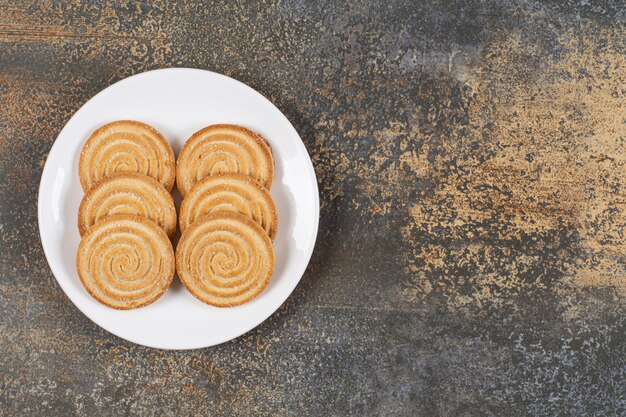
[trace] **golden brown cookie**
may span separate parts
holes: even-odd
[[[176,171],[177,187],[183,197],[187,194],[194,184],[207,176],[226,173],[239,173],[250,176],[269,190],[273,181],[274,169],[274,164],[271,150],[268,143],[259,135],[241,126],[223,124],[206,127],[192,135],[184,145],[178,157]]]
[[[175,158],[172,148],[165,138],[155,129],[148,125],[137,121],[122,120],[106,124],[93,132],[84,145],[80,155],[79,164],[79,175],[82,188],[86,193],[98,180],[118,172],[134,172],[147,175],[159,181],[168,191],[172,190],[175,180]]]
[[[126,172],[128,173],[117,173],[100,180],[91,187],[81,202],[78,215],[78,225],[81,236],[92,226],[108,216],[118,214],[135,214],[155,222],[172,238],[176,231],[176,224],[177,216],[174,201],[171,195],[159,182],[152,178],[142,174]]]
[[[274,267],[274,253],[271,241],[266,233],[256,222],[245,216],[232,212],[216,212],[199,218],[184,231],[176,249],[176,267],[180,279],[188,290],[198,299],[210,305],[221,307],[235,306],[248,302],[260,294],[270,281]]]
[[[134,309],[150,304],[162,296],[171,283],[175,270],[175,260],[172,245],[164,231],[153,222],[142,217],[128,214],[109,216],[92,227],[83,237],[79,245],[76,260],[78,275],[89,294],[103,304],[116,309]]]
[[[276,237],[278,219],[275,205],[268,191],[252,178],[242,174],[222,174],[204,178],[195,184],[187,194],[180,207],[180,227],[182,232],[199,217],[217,211],[233,211],[249,217],[258,223],[266,232],[272,240]]]

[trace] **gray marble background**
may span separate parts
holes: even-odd
[[[409,416],[626,415],[626,246],[625,242],[626,86],[625,2],[621,1],[284,1],[203,3],[187,0],[179,2],[0,2],[0,416],[138,415],[171,416],[198,415],[404,415]],[[205,68],[237,78],[266,95],[287,115],[302,137],[312,157],[320,185],[321,215],[318,243],[307,272],[290,298],[270,319],[243,337],[216,347],[186,352],[163,351],[136,346],[109,334],[85,318],[64,295],[49,269],[39,241],[36,208],[40,174],[53,141],[73,113],[94,94],[120,79],[146,70],[174,66]]]

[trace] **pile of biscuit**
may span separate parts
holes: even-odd
[[[116,309],[132,309],[150,304],[163,295],[172,282],[175,271],[186,288],[198,299],[210,305],[224,307],[240,305],[258,296],[268,284],[274,269],[274,254],[272,242],[276,235],[278,223],[276,207],[269,193],[274,174],[274,164],[270,146],[261,136],[243,127],[234,125],[211,125],[197,132],[187,140],[176,161],[172,148],[164,137],[152,127],[136,121],[117,121],[102,126],[89,137],[82,149],[79,161],[79,177],[85,195],[79,207],[78,224],[81,237],[76,260],[78,274],[88,293],[103,304]],[[171,193],[175,182],[183,199],[178,217]],[[177,219],[182,233],[175,251],[172,242],[177,230]]]

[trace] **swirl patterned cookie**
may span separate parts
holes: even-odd
[[[123,310],[138,308],[150,304],[163,295],[171,283],[175,270],[175,255],[170,241],[165,232],[153,222],[142,217],[129,214],[121,214],[107,217],[87,231],[80,242],[77,253],[76,264],[79,277],[89,294],[101,303],[110,307]]]
[[[135,214],[155,222],[172,238],[176,231],[176,223],[177,217],[173,197],[157,180],[142,174],[126,172],[124,173],[117,173],[102,179],[93,185],[81,201],[78,214],[78,225],[81,236],[92,226],[108,216],[119,214]]]
[[[275,237],[278,225],[278,219],[275,205],[268,191],[252,178],[242,174],[222,174],[204,178],[193,186],[183,201],[180,208],[180,227],[182,232],[199,217],[216,211],[231,211],[247,216],[259,224],[273,241]]]
[[[192,135],[183,146],[177,160],[176,173],[177,187],[184,198],[195,183],[207,176],[228,173],[239,173],[250,176],[269,190],[273,181],[274,169],[274,164],[271,150],[267,141],[257,134],[241,126],[224,124],[219,124],[206,127]]]
[[[82,149],[79,160],[79,175],[82,188],[86,192],[98,181],[103,178],[119,172],[135,172],[150,176],[160,182],[168,191],[172,190],[175,180],[175,157],[171,146],[157,130],[146,124],[137,121],[123,120],[109,123],[96,130],[87,140]]]
[[[209,305],[220,307],[236,306],[247,302],[258,296],[269,283],[274,267],[274,255],[272,243],[267,234],[255,221],[238,213],[222,211],[203,216],[186,229],[179,242],[176,251],[176,266],[179,277],[185,286],[195,297]]]

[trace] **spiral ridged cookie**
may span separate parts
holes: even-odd
[[[153,221],[162,228],[171,239],[176,231],[176,223],[177,217],[173,197],[157,180],[142,174],[134,173],[116,173],[111,176],[103,178],[92,186],[81,202],[78,215],[78,225],[81,236],[92,226],[108,216],[119,214],[135,214]]]
[[[207,176],[226,173],[240,173],[251,177],[256,180],[269,190],[273,181],[274,165],[271,150],[267,142],[259,135],[245,128],[235,125],[220,124],[209,126],[193,134],[184,145],[178,157],[176,172],[177,187],[183,197],[187,194],[194,184]]]
[[[210,305],[221,307],[227,307],[239,305],[249,301],[261,293],[268,284],[274,270],[274,254],[271,240],[262,228],[248,217],[232,212],[216,212],[200,218],[184,231],[176,249],[176,264],[178,275],[185,286],[196,298]]]
[[[172,190],[175,180],[175,159],[173,151],[170,145],[160,133],[150,126],[136,121],[128,121],[124,120],[106,124],[95,131],[87,140],[81,152],[79,162],[79,175],[82,188],[86,192],[100,179],[118,172],[134,172],[147,175],[159,181],[168,191]]]
[[[76,263],[79,277],[89,294],[103,304],[116,309],[131,309],[148,305],[163,295],[171,283],[175,270],[175,260],[172,245],[164,231],[153,222],[142,217],[128,214],[109,216],[92,227],[83,237],[78,248]]]
[[[193,186],[183,201],[180,208],[180,227],[182,232],[199,217],[217,211],[232,211],[245,215],[258,223],[266,232],[272,240],[276,237],[278,222],[277,214],[275,205],[269,193],[257,182],[251,178],[242,174],[221,174],[223,175],[210,176],[201,180]]]

